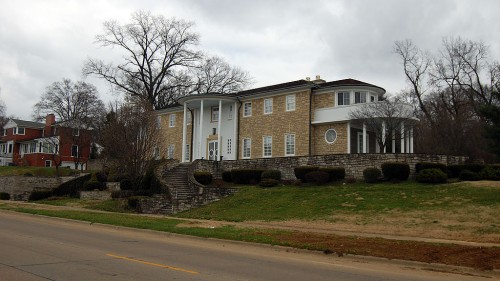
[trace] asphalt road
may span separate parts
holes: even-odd
[[[135,230],[0,211],[0,280],[16,281],[47,280],[212,280],[284,280],[288,281],[337,280],[409,280],[493,280],[478,276],[470,276],[425,270],[424,268],[412,265],[359,260],[284,250],[283,248],[231,242],[209,239],[192,238],[149,231]]]

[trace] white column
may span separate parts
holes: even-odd
[[[380,148],[381,148],[379,143],[378,142],[378,136],[379,135],[375,134],[375,153],[380,153]]]
[[[383,151],[383,152],[385,155],[387,146],[386,141],[386,125],[385,121],[382,121],[382,126],[381,131],[382,129],[382,134],[381,139],[382,137],[382,143],[384,144]]]
[[[404,123],[401,123],[401,153],[405,153],[405,132]]]
[[[406,141],[406,145],[405,149],[406,153],[410,153],[410,133],[411,129],[409,128],[408,127],[405,137]]]
[[[395,145],[396,145],[395,135],[396,131],[394,130],[392,130],[392,153],[396,153],[396,149]]]
[[[362,151],[363,153],[367,153],[367,147],[366,142],[367,144],[367,138],[366,125],[367,124],[363,123],[363,135],[362,140],[363,144]]]
[[[187,104],[185,101],[184,106],[183,116],[182,131],[182,144],[181,149],[182,149],[181,153],[182,157],[181,162],[185,162],[186,156],[186,148],[187,130]]]
[[[221,130],[222,112],[222,100],[219,100],[219,108],[218,125],[217,133],[218,137],[218,151],[217,160],[220,161],[221,159],[222,150],[221,149]]]
[[[233,161],[234,159],[235,161],[238,154],[238,144],[239,140],[238,131],[238,121],[239,115],[238,108],[238,104],[236,101],[233,106],[233,118],[234,124],[233,139],[231,145],[232,146],[231,149],[233,157]]]
[[[351,141],[350,126],[350,122],[347,122],[347,153],[350,154],[351,152]]]
[[[200,110],[200,114],[199,123],[200,121],[199,128],[199,135],[198,150],[199,158],[200,160],[203,156],[202,155],[202,147],[203,141],[202,143],[203,137],[203,122],[204,116],[203,118],[204,112],[204,103],[202,99],[201,101]]]
[[[414,153],[414,149],[413,144],[414,146],[413,139],[414,141],[413,136],[413,128],[414,127],[410,128],[409,143],[410,147],[409,145],[409,151],[410,153]]]

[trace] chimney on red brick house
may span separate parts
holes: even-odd
[[[50,137],[52,134],[52,127],[55,123],[55,115],[53,114],[49,114],[46,116],[45,123],[45,135],[46,137]]]

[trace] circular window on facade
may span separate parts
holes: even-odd
[[[325,139],[328,144],[330,144],[334,143],[337,137],[337,132],[333,129],[328,129],[325,133]]]

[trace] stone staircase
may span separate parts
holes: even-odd
[[[180,163],[167,170],[163,171],[163,180],[168,184],[170,191],[171,198],[173,203],[191,201],[193,194],[189,187],[188,182],[188,170],[190,166],[190,163]]]

